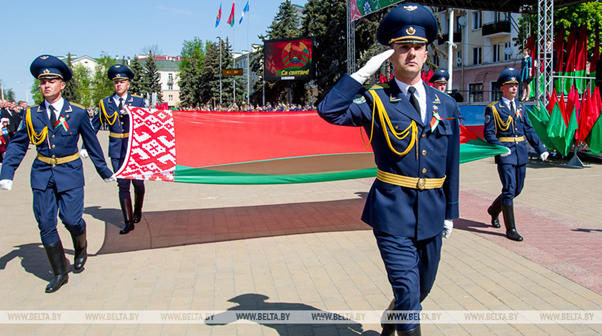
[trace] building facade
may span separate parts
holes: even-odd
[[[514,46],[514,40],[518,35],[517,27],[520,14],[512,13],[454,9],[453,38],[455,46],[452,53],[452,72],[448,67],[448,60],[445,56],[433,60],[440,68],[448,70],[452,74],[452,87],[448,88],[461,93],[467,103],[489,102],[500,99],[501,92],[497,83],[498,77],[502,70],[508,67],[517,67],[520,71],[522,55],[518,46]],[[436,46],[447,54],[448,50],[450,11],[444,7],[434,12],[441,24],[442,39],[435,42]]]

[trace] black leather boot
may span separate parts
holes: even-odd
[[[504,221],[506,228],[506,235],[509,239],[517,241],[522,241],[523,239],[518,233],[516,229],[515,220],[513,209],[513,204],[508,205],[502,205]]]
[[[83,233],[77,236],[72,236],[73,243],[74,247],[74,272],[81,272],[83,269],[83,267],[87,260],[87,247],[86,232],[84,231]]]
[[[502,195],[500,194],[494,201],[491,206],[487,209],[488,214],[491,216],[491,223],[494,228],[499,228],[501,227],[499,219],[499,214],[501,213],[502,209]]]
[[[44,246],[54,277],[47,286],[45,290],[46,293],[53,293],[59,290],[62,286],[68,282],[68,270],[67,261],[65,257],[64,250],[61,242],[59,242]]]
[[[139,194],[135,193],[133,218],[134,223],[139,223],[141,219],[142,213],[142,209],[144,197],[144,194]]]
[[[391,323],[386,323],[382,322],[381,325],[382,329],[381,336],[394,336],[396,331],[395,324]],[[394,310],[395,306],[395,299],[393,299],[383,314],[387,314],[388,311]]]
[[[397,331],[397,336],[421,336],[421,329],[419,324],[418,326],[410,330],[406,331]]]
[[[123,228],[120,230],[120,234],[126,234],[131,231],[134,230],[134,223],[132,217],[132,208],[131,199],[121,199],[120,202],[125,224]]]

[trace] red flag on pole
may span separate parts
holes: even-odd
[[[235,16],[235,1],[233,1],[233,3],[230,15],[227,22],[232,28],[234,26]]]

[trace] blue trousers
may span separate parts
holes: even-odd
[[[117,179],[119,192],[119,199],[131,199],[130,190],[130,184],[133,184],[135,193],[140,195],[145,193],[145,188],[144,181],[140,180],[121,179]],[[111,162],[113,167],[113,171],[116,172],[120,168],[123,163],[125,158],[111,158]]]
[[[43,245],[48,245],[59,242],[60,238],[57,231],[57,207],[60,219],[72,236],[77,236],[82,234],[86,228],[86,224],[82,217],[84,206],[84,188],[80,187],[72,189],[59,193],[56,188],[55,182],[53,177],[51,177],[45,190],[33,189],[33,208],[34,216],[38,224]]]
[[[526,175],[526,165],[498,164],[498,172],[502,185],[502,205],[509,205],[513,204],[513,199],[518,196],[521,192],[524,186],[524,182]]]
[[[389,281],[392,286],[395,299],[395,310],[418,311],[422,310],[421,302],[427,297],[433,287],[441,255],[442,234],[425,240],[418,241],[412,238],[395,236],[374,230],[374,234],[386,269]],[[419,321],[414,319],[415,323],[405,323],[396,325],[397,330],[404,331],[410,330],[419,325]]]

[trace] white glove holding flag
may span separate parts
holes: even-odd
[[[85,159],[89,157],[88,153],[86,149],[81,149],[79,153],[80,157],[84,158]]]
[[[351,77],[361,84],[362,84],[379,69],[386,60],[394,53],[394,49],[390,49],[377,55],[372,57],[365,65],[356,72],[351,75]]]
[[[12,188],[13,181],[12,180],[4,179],[5,180],[0,180],[0,189],[2,190],[6,190],[10,191]]]
[[[126,107],[125,108],[125,105],[121,111],[121,115],[128,115],[129,113]]]
[[[549,155],[549,151],[548,153],[547,151],[540,154],[540,160],[542,161],[546,161]]]
[[[444,222],[443,236],[444,238],[448,238],[450,236],[453,229],[453,220],[446,219]]]
[[[111,177],[107,178],[104,179],[105,182],[108,183],[117,181],[117,179],[114,173]]]
[[[510,155],[511,154],[511,150],[508,148],[506,149],[508,150],[507,153],[501,154],[499,155],[502,157],[506,157]]]

